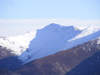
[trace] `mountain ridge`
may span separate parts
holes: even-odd
[[[68,50],[61,51],[56,53],[57,54],[49,55],[49,56],[34,60],[26,64],[25,64],[17,70],[12,73],[14,73],[20,75],[64,75],[69,72],[79,64],[81,63],[79,62],[82,62],[86,59],[90,57],[97,52],[100,51],[100,44],[97,44],[98,40],[98,39],[94,40],[88,42],[81,45],[79,45],[75,47]]]
[[[10,69],[6,70],[8,69],[0,69],[0,74],[3,75],[64,75],[68,72],[69,72],[79,64],[81,63],[79,62],[83,62],[86,59],[90,57],[97,52],[100,51],[100,42],[98,44],[98,40],[99,42],[100,40],[100,38],[97,38],[97,39],[89,41],[88,42],[77,46],[67,50],[63,50],[59,52],[58,52],[55,54],[51,55],[41,58],[37,59],[25,64],[20,66],[20,68],[17,68],[19,69],[13,71]]]
[[[12,50],[10,51],[12,52],[18,56],[20,57],[18,58],[22,60],[23,61],[27,61],[25,60],[29,61],[43,57],[48,55],[53,54],[62,50],[68,49],[76,46],[80,44],[82,44],[89,41],[90,40],[92,40],[100,36],[100,26],[91,25],[91,26],[84,27],[85,29],[78,28],[78,26],[73,26],[75,25],[69,26],[65,26],[53,23],[50,24],[42,28],[37,30],[37,32],[35,31],[28,33],[22,36],[18,36],[5,38],[0,38],[0,45],[7,48],[8,49]],[[40,38],[41,37],[43,38]],[[51,51],[52,50],[54,51]],[[33,55],[35,56],[32,56]]]
[[[94,30],[91,29],[93,29],[93,27],[92,27],[89,29],[90,28],[85,29],[85,32],[84,31],[84,30],[80,30],[75,28],[76,27],[70,26],[60,26],[62,25],[51,23],[53,24],[47,25],[47,26],[43,28],[38,30],[36,34],[36,37],[31,41],[28,49],[24,52],[22,54],[19,58],[20,59],[24,62],[26,63],[39,58],[47,56],[53,54],[62,50],[69,49],[76,46],[80,44],[82,44],[89,41],[90,40],[91,40],[95,39],[100,36],[100,29]],[[81,35],[83,34],[83,36],[77,39],[73,40],[70,40],[80,35]],[[87,33],[88,35],[84,35],[84,33],[85,33]],[[89,32],[89,35],[87,32],[87,31]],[[89,31],[88,30],[91,30],[93,31]]]

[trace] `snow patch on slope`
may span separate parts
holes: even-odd
[[[92,25],[90,26],[85,27],[85,25],[82,32],[82,33],[70,40],[68,41],[76,40],[80,38],[85,37],[94,33],[100,31],[100,26],[98,25]]]
[[[35,36],[35,33],[37,32],[33,31],[28,33],[27,33],[23,35],[16,36],[4,38],[0,38],[0,45],[7,48],[8,49],[12,50],[12,54],[13,53],[17,55],[21,55],[21,53],[22,53],[27,49],[30,42]]]

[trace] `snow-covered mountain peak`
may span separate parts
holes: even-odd
[[[82,31],[78,30],[77,30],[72,26],[62,26],[58,24],[49,24],[51,25],[47,25],[47,26],[43,28],[38,30],[36,34],[36,36],[30,43],[28,50],[21,55],[22,59],[24,60],[26,60],[31,57],[34,56],[34,59],[45,56],[46,54],[46,56],[50,54],[54,53],[60,50],[63,50],[65,48],[66,44],[68,41],[69,40],[80,34]],[[24,56],[24,59],[23,58]]]
[[[78,27],[76,27],[73,25],[68,25],[66,26],[54,23],[52,23],[44,27],[45,29],[52,28],[50,29],[62,27],[63,29],[65,27],[74,29],[77,28],[78,30]]]
[[[28,50],[21,55],[20,58],[21,60],[26,61],[27,59],[27,62],[32,60],[46,56],[57,52],[61,50],[62,50],[74,47],[74,46],[84,43],[88,41],[96,38],[100,36],[100,31],[99,31],[100,29],[96,26],[92,27],[94,26],[86,26],[88,27],[82,30],[81,29],[77,29],[77,25],[76,27],[74,26],[64,26],[57,24],[51,23],[53,24],[48,25],[43,28],[38,30],[36,34],[36,36],[30,43]],[[94,29],[95,28],[97,29]]]
[[[28,60],[27,61],[27,62],[35,59],[43,57],[48,55],[53,54],[59,51],[70,48],[74,47],[78,45],[86,42],[90,40],[94,39],[98,37],[100,37],[100,26],[92,25],[88,26],[84,26],[72,25],[71,26],[69,25],[65,26],[67,25],[61,25],[53,23],[52,23],[48,25],[47,25],[44,27],[40,29],[40,27],[38,30],[34,30],[30,32],[23,35],[15,36],[10,37],[0,38],[0,45],[7,48],[12,50],[12,52],[18,55],[20,55],[19,58],[20,59],[24,61]]]
[[[55,32],[64,31],[68,31],[66,32],[70,31],[68,32],[73,31],[81,31],[81,30],[74,26],[73,25],[67,26],[62,25],[54,23],[52,23],[48,25],[43,28],[38,30],[37,32],[40,31],[51,31]]]

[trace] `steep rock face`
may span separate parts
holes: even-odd
[[[87,59],[82,62],[77,66],[65,75],[100,75],[100,51],[98,52],[97,52],[93,55]]]
[[[64,26],[57,24],[51,23],[53,24],[48,25],[45,27],[41,29],[37,30],[36,37],[31,41],[27,50],[20,55],[22,56],[18,56],[20,57],[18,58],[22,60],[24,64],[36,59],[37,59],[53,54],[57,52],[62,51],[66,49],[69,49],[78,45],[88,42],[90,40],[92,40],[98,37],[100,37],[100,28],[96,27],[97,28],[93,27],[89,27],[85,29],[81,30],[76,28],[77,27],[71,26]],[[96,29],[93,29],[94,28]]]
[[[81,62],[87,58],[91,56],[95,53],[99,51],[100,51],[100,44],[97,44],[98,39],[96,40],[90,41],[84,44],[78,46],[71,49],[59,52],[53,55],[52,55],[39,59],[26,64],[21,68],[18,70],[16,72],[22,75],[65,75],[67,71],[68,72],[70,71],[74,68]]]
[[[79,34],[80,33],[82,32],[80,30],[76,30],[73,26],[62,26],[58,24],[51,24],[37,31],[36,36],[30,43],[28,50],[21,55],[20,58],[24,61],[29,61],[40,58],[46,56],[51,55],[49,54],[53,54],[64,49],[66,45],[67,42],[68,44],[68,40],[72,39],[73,38]]]

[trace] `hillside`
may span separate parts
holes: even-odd
[[[100,44],[97,44],[98,40],[99,39],[91,41],[90,41],[84,44],[78,46],[71,49],[59,52],[53,55],[50,55],[46,57],[32,61],[32,62],[26,64],[16,71],[18,73],[22,75],[63,75],[70,71],[83,61],[88,58],[90,57],[97,52],[100,51]]]

